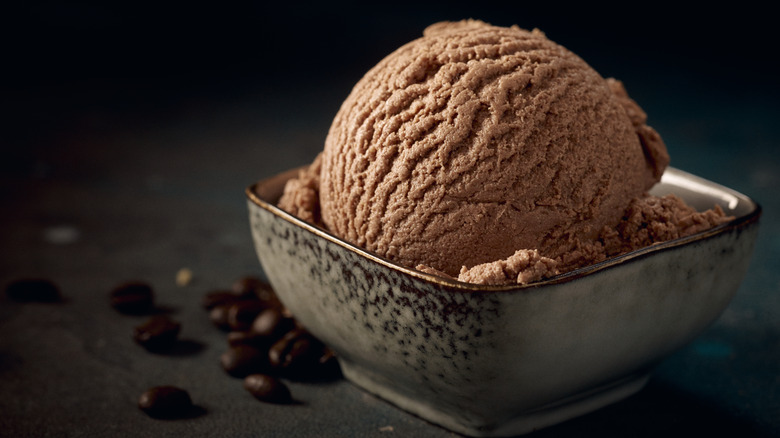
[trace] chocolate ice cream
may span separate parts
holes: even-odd
[[[659,199],[645,194],[660,178],[670,159],[659,135],[645,123],[647,117],[616,79],[605,79],[575,54],[546,38],[542,32],[492,26],[477,20],[437,23],[426,29],[423,37],[406,44],[385,58],[358,82],[335,117],[322,153],[300,177],[289,182],[280,203],[281,208],[326,228],[339,237],[403,265],[472,283],[527,283],[590,264],[626,251],[707,228],[726,220],[719,209],[699,214],[676,198]]]

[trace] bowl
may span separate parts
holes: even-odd
[[[282,302],[308,330],[334,349],[345,377],[356,385],[421,418],[461,434],[476,436],[505,436],[523,434],[579,416],[629,396],[644,386],[654,365],[695,338],[722,313],[737,290],[746,271],[757,235],[760,207],[747,196],[671,167],[652,191],[657,194],[675,193],[700,211],[717,204],[736,219],[705,232],[645,248],[533,284],[492,286],[460,283],[401,266],[351,244],[274,206],[286,180],[297,174],[296,168],[255,184],[246,190],[252,234],[259,262]]]

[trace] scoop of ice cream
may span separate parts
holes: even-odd
[[[356,85],[336,115],[324,145],[320,176],[320,213],[323,224],[336,235],[406,266],[424,265],[456,277],[461,269],[512,257],[520,249],[536,250],[544,258],[557,258],[584,239],[595,239],[605,226],[617,226],[629,202],[656,183],[670,159],[658,134],[645,124],[646,116],[617,81],[604,79],[582,60],[538,31],[498,27],[470,20],[454,23],[438,23],[426,29],[423,37],[399,48],[370,70]]]

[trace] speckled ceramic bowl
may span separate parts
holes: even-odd
[[[274,207],[285,181],[296,173],[292,170],[247,188],[252,233],[260,263],[282,301],[306,327],[336,351],[345,376],[355,384],[424,419],[460,433],[476,436],[502,436],[526,433],[596,409],[641,390],[653,365],[697,336],[721,314],[736,291],[747,268],[757,233],[760,208],[746,196],[675,169],[668,169],[655,194],[675,193],[697,208],[706,209],[718,204],[737,219],[707,232],[650,247],[528,286],[480,286],[450,281],[398,265],[352,245]]]

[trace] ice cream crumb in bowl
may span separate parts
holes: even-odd
[[[580,58],[537,31],[492,26],[476,20],[431,25],[422,36],[388,55],[358,82],[334,118],[323,149],[310,166],[277,175],[247,188],[252,234],[260,263],[282,302],[306,328],[336,351],[346,379],[407,411],[456,432],[476,436],[502,436],[522,434],[572,418],[628,396],[643,387],[653,366],[702,332],[725,309],[744,276],[756,237],[760,207],[744,195],[671,167],[666,145],[619,81],[602,77]]]
[[[759,206],[746,196],[671,167],[652,191],[675,194],[697,209],[719,204],[733,220],[704,232],[648,247],[532,284],[479,285],[464,283],[408,268],[368,252],[276,207],[285,182],[298,172],[288,171],[247,188],[252,233],[260,263],[285,306],[311,331],[335,350],[348,380],[407,411],[456,432],[474,436],[506,436],[530,432],[591,411],[631,395],[643,387],[653,366],[700,334],[728,305],[747,269],[758,230]]]

